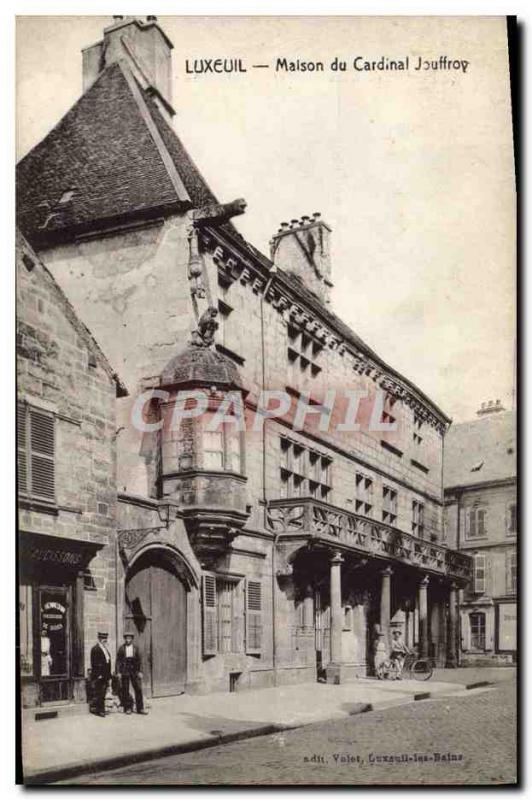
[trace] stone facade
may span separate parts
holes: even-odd
[[[177,196],[115,217],[106,195],[112,175],[106,174],[100,206],[94,203],[102,170],[78,189],[69,211],[43,228],[36,196],[19,212],[39,253],[130,388],[130,396],[117,401],[118,520],[116,574],[116,638],[126,629],[135,631],[146,663],[146,691],[158,696],[185,691],[237,690],[248,687],[322,679],[338,681],[364,675],[374,668],[374,648],[381,639],[389,647],[391,628],[401,628],[407,642],[441,664],[456,661],[457,590],[469,577],[470,561],[443,544],[442,444],[449,419],[409,381],[388,366],[330,310],[329,227],[315,216],[285,229],[270,261],[237,233],[230,219],[244,211],[243,200],[219,205],[173,132],[150,104],[149,94],[129,70],[125,58],[106,67],[54,133],[54,148],[39,144],[39,159],[25,158],[20,172],[23,185],[58,187],[70,168],[57,145],[62,134],[71,142],[82,125],[85,142],[105,140],[109,96],[126,105],[134,102],[152,137],[141,142],[147,158],[161,157]],[[172,424],[183,391],[202,392],[207,397],[204,411]],[[218,429],[210,430],[208,421],[236,394],[245,425],[240,431],[235,410]],[[269,392],[279,391],[289,403],[278,419],[256,410]],[[359,397],[359,430],[348,431],[344,423],[353,395]],[[113,146],[130,139],[134,119],[130,114]],[[152,173],[146,170],[144,197],[156,197]],[[88,162],[106,157],[101,146],[86,154]],[[324,431],[315,412],[320,405],[330,420]],[[310,412],[297,423],[303,402]],[[120,196],[122,209],[130,199]]]
[[[115,433],[115,406],[117,391],[124,392],[92,336],[79,321],[63,292],[22,237],[17,240],[17,353],[19,531],[20,616],[23,706],[54,700],[85,699],[84,683],[91,645],[96,641],[96,632],[105,626],[114,645],[116,630],[115,538],[117,518]],[[44,625],[50,630],[52,665],[40,664],[39,628]],[[55,608],[60,618],[54,621],[54,602],[63,608]]]
[[[446,459],[445,513],[447,542],[449,546],[465,552],[473,558],[474,572],[471,580],[461,594],[460,603],[462,664],[513,663],[517,654],[517,551],[518,533],[515,413],[502,410],[492,404],[493,412],[481,413],[476,420],[451,427],[448,437],[448,453]]]

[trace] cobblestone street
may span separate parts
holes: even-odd
[[[120,769],[79,778],[67,783],[90,784],[196,785],[237,784],[322,784],[477,784],[514,783],[516,779],[516,682],[512,680],[487,689],[471,690],[469,695],[424,701],[354,716],[342,721],[307,726],[301,729],[156,760]]]

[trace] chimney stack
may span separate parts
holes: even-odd
[[[131,16],[114,15],[112,24],[104,29],[102,40],[82,50],[83,66],[83,92],[91,86],[106,67],[120,60],[126,60],[140,85],[151,94],[163,115],[170,120],[175,114],[172,104],[172,63],[171,52],[173,45],[158,24],[156,16],[147,16],[145,20]]]
[[[282,222],[278,231],[274,235],[270,242],[270,254],[275,267],[294,274],[298,276],[308,288],[312,291],[327,305],[330,301],[331,278],[330,239],[331,228],[322,220],[320,212],[316,212],[310,216],[305,215],[300,219],[293,219],[290,223]]]
[[[492,400],[482,403],[480,409],[476,412],[478,416],[484,416],[488,414],[496,413],[505,410],[501,403],[500,398],[495,401]]]

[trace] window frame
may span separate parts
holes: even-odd
[[[465,538],[469,540],[474,540],[487,538],[487,506],[483,504],[475,504],[465,508]],[[474,524],[472,527],[472,515],[474,520]]]
[[[333,459],[320,451],[306,446],[300,442],[283,435],[279,437],[281,496],[286,499],[309,497],[329,503],[332,491],[332,469]],[[295,449],[299,451],[295,462]]]
[[[412,534],[423,540],[425,537],[425,504],[418,500],[414,499],[412,501]]]
[[[382,521],[386,524],[394,526],[397,522],[398,496],[398,491],[389,485],[384,483],[382,486]]]

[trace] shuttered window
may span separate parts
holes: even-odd
[[[517,591],[517,555],[516,550],[508,550],[506,553],[506,590],[507,594],[515,594]]]
[[[260,581],[248,580],[246,586],[246,653],[251,654],[260,654],[262,649],[262,586]]]
[[[469,509],[466,513],[466,534],[467,538],[479,538],[487,536],[486,521],[486,509],[476,507]]]
[[[216,582],[215,576],[210,575],[203,575],[203,651],[204,655],[213,655],[217,653],[218,625]]]
[[[41,500],[54,501],[55,497],[55,444],[54,417],[51,413],[28,405],[19,402],[17,420],[17,452],[19,492]]]
[[[486,555],[478,552],[474,557],[474,592],[477,594],[484,594],[486,590]]]
[[[245,652],[260,653],[262,644],[262,603],[260,582],[254,581],[247,583],[235,577],[217,574],[204,574],[202,588],[203,612],[203,655],[210,655],[244,652],[244,635],[246,640]]]

